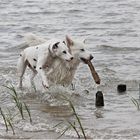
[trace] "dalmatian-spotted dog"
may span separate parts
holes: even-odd
[[[47,77],[49,81],[53,82],[51,83],[59,84],[67,86],[71,84],[74,78],[74,76],[77,70],[80,63],[83,62],[85,65],[84,60],[92,60],[93,58],[92,54],[88,50],[86,45],[84,41],[79,40],[75,40],[68,36],[66,36],[65,42],[70,49],[71,53],[73,56],[73,60],[68,63],[65,63],[67,62],[63,60],[58,57],[54,60],[51,67],[53,67],[53,69]],[[28,47],[32,45],[36,45],[41,44],[47,41],[48,39],[41,37],[36,36],[35,34],[29,33],[25,35],[24,34],[25,44],[27,44],[23,47]]]
[[[33,82],[33,80],[36,74],[38,73],[41,77],[42,81],[42,85],[46,88],[50,87],[49,86],[47,77],[45,74],[45,69],[48,69],[48,74],[52,72],[53,71],[53,67],[50,65],[52,65],[54,60],[57,58],[64,61],[70,61],[74,58],[73,57],[69,52],[69,49],[63,41],[58,39],[50,39],[52,40],[47,40],[46,42],[36,46],[32,46],[25,49],[21,52],[20,57],[18,61],[17,68],[19,77],[20,77],[19,87],[22,88],[22,79],[27,66],[33,71],[33,74],[31,78],[31,82]]]

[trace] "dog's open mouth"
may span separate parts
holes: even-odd
[[[80,59],[86,64],[88,64],[88,61],[91,61],[81,57]]]

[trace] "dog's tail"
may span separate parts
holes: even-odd
[[[45,39],[42,37],[40,37],[32,33],[28,33],[28,34],[23,35],[25,41],[28,45],[29,46],[35,46],[43,43],[47,41],[47,39]]]
[[[18,45],[17,48],[19,48],[23,50],[24,49],[31,46],[35,46],[46,42],[48,40],[50,40],[42,37],[40,37],[32,33],[28,33],[26,34],[19,35],[24,39],[24,42],[23,43]]]

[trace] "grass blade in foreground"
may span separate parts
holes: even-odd
[[[30,119],[30,123],[32,123],[32,120],[30,111],[27,105],[25,104],[27,103],[24,103],[25,109],[26,109]]]
[[[75,116],[80,126],[81,131],[82,131],[84,138],[85,140],[86,138],[86,136],[81,122],[79,116],[78,118],[78,114],[77,114],[73,105],[71,101],[69,100],[70,105],[73,110]]]
[[[6,117],[3,112],[0,106],[0,112],[3,118],[5,125],[6,129],[6,133],[8,130],[8,125],[6,119]]]
[[[140,105],[139,100],[138,102],[135,98],[131,97],[131,100],[136,107],[138,111],[139,109],[140,111]]]
[[[80,137],[80,135],[75,126],[75,125],[68,121],[68,122],[75,131],[78,137],[79,139]],[[74,123],[75,123],[75,122],[74,121]]]
[[[67,130],[68,132],[68,128],[69,130],[71,126],[68,126],[65,130],[64,129],[62,133],[58,138],[58,139],[63,136],[66,132]]]
[[[12,124],[10,120],[8,118],[7,121],[13,132],[13,135],[15,135],[15,132]]]
[[[75,118],[76,116],[76,120],[77,120],[83,135],[84,139],[86,139],[86,137],[82,124],[78,115],[73,104],[72,104],[71,100],[69,100],[66,96],[62,95],[62,99],[68,101],[70,105],[71,109],[72,108]],[[77,132],[76,131],[76,133],[77,133]]]

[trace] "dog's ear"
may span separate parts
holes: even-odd
[[[67,35],[66,36],[66,42],[68,47],[75,45],[74,44],[74,43],[71,38]]]
[[[58,44],[61,42],[56,42],[58,43],[55,43],[52,47],[53,50],[57,50],[58,46]]]

